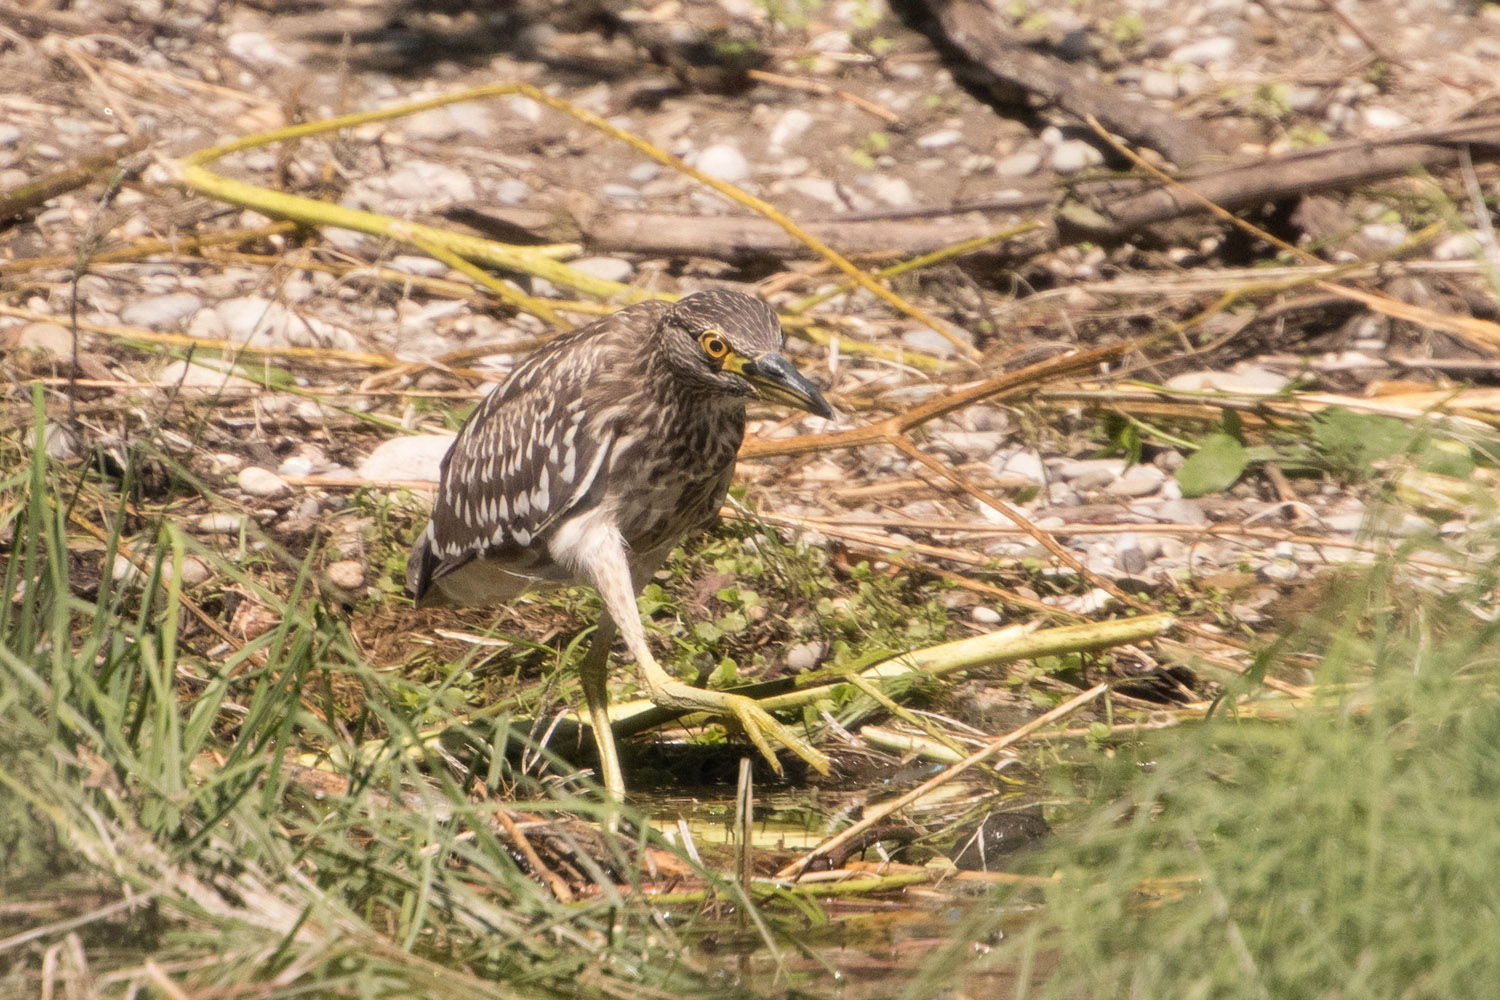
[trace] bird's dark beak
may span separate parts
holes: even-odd
[[[772,401],[783,403],[828,419],[833,418],[833,411],[816,386],[804,376],[780,353],[768,353],[746,361],[737,370],[750,382],[762,397]]]

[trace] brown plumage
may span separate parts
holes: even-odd
[[[605,708],[605,668],[616,626],[637,658],[650,698],[667,707],[733,715],[773,764],[767,736],[783,742],[818,769],[827,770],[826,759],[745,698],[690,687],[666,674],[650,655],[634,599],[680,538],[714,518],[727,491],[744,430],[746,400],[758,395],[831,417],[822,395],[780,354],[784,338],[774,311],[762,302],[739,292],[708,291],[672,303],[639,303],[557,338],[528,358],[476,408],[445,458],[433,515],[408,561],[407,585],[420,606],[497,604],[532,589],[579,582],[597,586],[606,611],[580,671],[607,787],[618,797],[624,788]]]

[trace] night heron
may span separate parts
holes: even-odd
[[[503,384],[478,405],[443,460],[440,484],[431,519],[408,561],[407,585],[419,606],[496,605],[527,591],[583,582],[599,590],[604,612],[579,672],[605,787],[618,800],[625,787],[607,711],[607,660],[617,629],[637,661],[644,688],[653,703],[678,712],[705,712],[734,719],[780,774],[771,740],[782,743],[819,771],[828,773],[828,759],[745,696],[696,688],[673,677],[656,662],[647,644],[635,597],[682,537],[714,519],[726,494],[744,432],[746,399],[760,397],[829,418],[833,413],[817,388],[782,355],[784,336],[774,310],[744,293],[716,290],[689,295],[675,304],[653,301],[637,304],[556,338],[517,366]]]

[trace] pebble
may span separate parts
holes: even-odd
[[[710,176],[729,183],[738,183],[749,178],[751,171],[749,162],[741,151],[734,146],[726,143],[719,143],[707,147],[699,153],[693,165],[699,170]]]
[[[870,189],[875,197],[889,205],[896,207],[907,207],[916,203],[916,199],[909,183],[903,178],[886,175],[882,175],[874,179]]]
[[[1290,381],[1287,376],[1254,365],[1237,368],[1233,371],[1207,371],[1185,372],[1168,379],[1166,383],[1167,388],[1183,391],[1201,392],[1210,391],[1271,395],[1282,391]]]
[[[952,147],[962,143],[964,136],[960,130],[951,128],[937,130],[917,138],[916,144],[919,149],[929,152]]]
[[[1034,150],[1022,150],[1001,158],[996,164],[995,170],[1000,176],[1011,177],[1022,177],[1031,175],[1039,169],[1042,163],[1042,154]]]
[[[48,458],[63,462],[71,462],[80,456],[80,446],[76,433],[60,423],[47,422],[43,430],[43,449]]]
[[[417,160],[407,162],[385,177],[386,189],[397,198],[421,202],[444,201],[458,203],[473,203],[476,199],[476,191],[472,181],[464,172],[436,163]]]
[[[43,354],[54,360],[70,360],[73,356],[74,346],[72,333],[66,328],[57,324],[42,322],[33,322],[21,326],[14,342],[17,349]],[[8,341],[10,331],[6,331]]]
[[[602,280],[626,284],[635,274],[635,266],[629,261],[620,258],[603,256],[591,256],[578,258],[568,262],[568,266],[583,273]]]
[[[1051,150],[1051,164],[1054,170],[1061,174],[1070,174],[1092,166],[1097,166],[1104,162],[1104,154],[1085,140],[1076,139],[1062,141]]]
[[[625,174],[628,180],[637,185],[644,185],[656,179],[661,173],[661,166],[653,162],[638,163]]]
[[[239,533],[244,527],[246,522],[243,516],[236,514],[223,512],[202,515],[194,519],[192,523],[195,529],[201,533],[226,535]]]
[[[212,568],[203,560],[195,556],[188,555],[182,559],[180,581],[184,587],[192,587],[204,583],[213,576]],[[164,580],[172,580],[173,566],[171,560],[164,560],[162,566],[162,576]]]
[[[264,498],[273,498],[283,496],[290,492],[290,486],[275,473],[257,466],[247,466],[240,471],[237,478],[237,484],[242,491],[249,495]]]
[[[255,382],[202,364],[177,361],[166,366],[156,377],[156,384],[163,388],[180,388],[197,394],[220,393],[243,396],[259,389]]]
[[[820,641],[810,641],[796,644],[788,648],[785,655],[785,664],[788,669],[801,672],[815,668],[826,653],[826,645]]]
[[[503,205],[516,205],[525,202],[532,194],[531,188],[522,181],[511,178],[500,181],[493,187],[492,196],[497,203]]]
[[[1032,450],[1016,449],[997,453],[990,461],[992,471],[997,478],[1015,477],[1038,484],[1045,482],[1045,467],[1039,454]]]
[[[1162,522],[1200,525],[1208,523],[1208,517],[1200,503],[1193,499],[1180,498],[1167,501],[1158,505],[1155,514]]]
[[[1157,491],[1165,479],[1165,472],[1153,465],[1138,464],[1131,467],[1104,487],[1104,492],[1112,496],[1129,497],[1139,497],[1149,495]]]
[[[786,180],[784,184],[788,190],[837,209],[846,208],[844,200],[840,194],[837,185],[831,180],[825,178],[807,177],[799,177]]]
[[[1054,471],[1059,478],[1070,483],[1086,479],[1107,482],[1123,474],[1127,465],[1123,458],[1098,458],[1096,459],[1064,460],[1055,464]],[[1097,478],[1101,475],[1105,477],[1102,481]]]
[[[456,435],[428,434],[393,438],[378,445],[357,469],[358,476],[365,481],[377,482],[392,481],[439,481],[441,463]]]
[[[1225,61],[1234,54],[1236,47],[1235,39],[1224,36],[1217,36],[1180,46],[1172,51],[1166,59],[1170,62],[1204,66]]]
[[[1382,248],[1393,248],[1402,244],[1409,237],[1409,232],[1404,226],[1393,223],[1372,223],[1362,227],[1360,231],[1362,236],[1376,246]]]
[[[1479,243],[1474,236],[1466,234],[1453,234],[1438,241],[1432,246],[1431,255],[1436,260],[1442,261],[1465,260],[1476,258],[1479,247]]]
[[[1382,130],[1388,130],[1404,128],[1411,124],[1410,119],[1396,111],[1377,106],[1362,108],[1361,116],[1365,125],[1371,129]]]
[[[327,579],[336,586],[348,590],[353,590],[362,586],[364,582],[364,567],[358,560],[339,560],[329,565],[324,573]]]
[[[187,293],[173,293],[139,299],[125,306],[120,315],[121,320],[129,325],[158,328],[175,324],[180,320],[197,312],[202,308],[203,302],[198,296]]]
[[[970,616],[975,623],[982,625],[998,625],[1002,620],[1001,614],[992,608],[981,605],[977,605],[970,610]]]
[[[1154,70],[1144,73],[1140,82],[1140,90],[1146,96],[1153,99],[1172,100],[1181,95],[1181,88],[1179,80],[1176,74],[1158,70]]]
[[[788,146],[803,137],[812,127],[814,120],[811,114],[800,108],[793,108],[782,114],[770,131],[769,148],[774,152],[782,152]]]
[[[931,328],[922,327],[904,332],[900,337],[909,348],[941,358],[957,357],[958,350],[953,343]],[[961,340],[967,341],[969,337],[962,331],[956,331]]]
[[[21,140],[23,133],[17,126],[9,123],[0,123],[0,147],[9,147],[17,145]]]

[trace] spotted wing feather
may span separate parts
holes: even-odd
[[[587,510],[602,498],[605,478],[599,474],[608,462],[620,413],[612,407],[598,405],[598,384],[617,378],[618,346],[649,331],[666,306],[656,302],[637,305],[558,338],[517,367],[508,379],[476,408],[444,459],[439,490],[428,527],[408,562],[408,588],[421,604],[435,582],[479,558],[501,564],[510,574],[548,579],[554,569],[547,543],[562,516]]]

